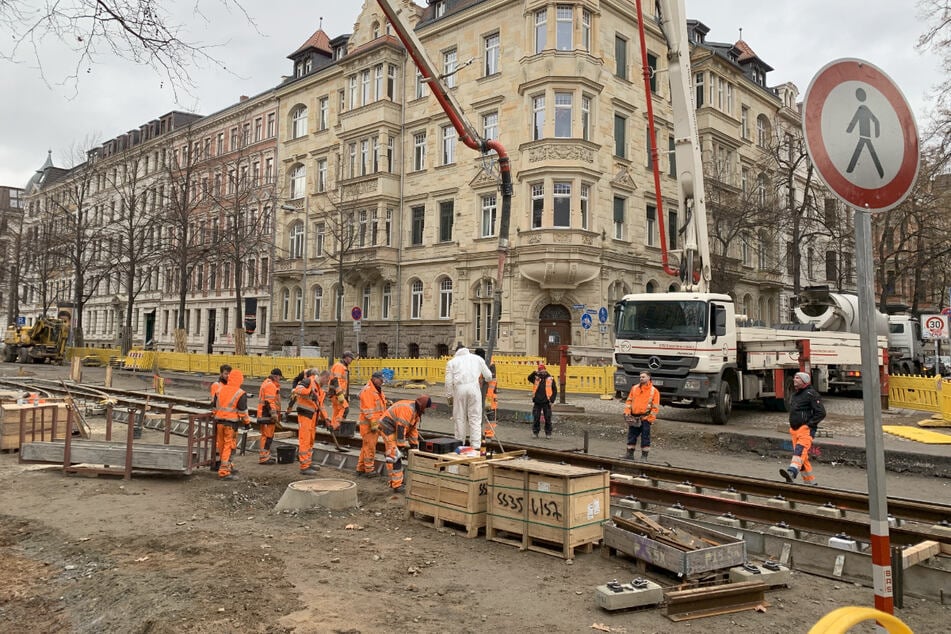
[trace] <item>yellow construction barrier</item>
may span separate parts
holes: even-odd
[[[853,606],[848,606],[834,610],[823,617],[810,629],[808,634],[843,634],[847,632],[854,626],[865,621],[873,620],[886,629],[889,634],[913,634],[913,630],[896,617],[873,608]]]
[[[939,403],[938,392],[938,386],[943,382],[935,377],[900,375],[889,376],[888,384],[889,388],[889,402],[891,406],[922,411],[939,412],[943,406]]]

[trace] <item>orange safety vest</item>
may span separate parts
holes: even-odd
[[[641,416],[649,422],[653,422],[656,418],[656,414],[659,408],[660,392],[650,383],[645,387],[648,389],[641,389],[645,386],[638,384],[633,387],[629,393],[624,412],[625,415]]]
[[[214,416],[217,420],[229,423],[236,423],[243,418],[247,416],[246,412],[239,411],[238,404],[240,398],[246,394],[241,388],[236,388],[230,393],[220,390],[216,396],[222,396],[225,403],[216,405],[214,412]]]
[[[386,411],[385,398],[381,388],[379,390],[369,381],[360,392],[360,408],[359,423],[376,422],[383,416]]]
[[[210,387],[210,401],[213,407],[216,405],[216,398],[218,394],[221,390],[226,384],[222,383],[219,379],[212,383]]]
[[[281,411],[280,398],[280,388],[278,383],[269,378],[262,383],[259,393],[259,403],[257,409],[257,417],[267,416],[271,416]]]
[[[346,394],[348,386],[348,366],[341,361],[339,361],[331,367],[331,384],[334,394]],[[334,382],[336,382],[335,388],[334,386]]]
[[[489,408],[494,410],[497,409],[498,404],[497,393],[497,380],[493,378],[493,379],[489,381],[486,393],[486,404]]]
[[[420,419],[416,411],[414,400],[402,400],[395,403],[389,408],[385,412],[380,421],[384,432],[389,435],[397,431],[400,427],[409,429],[417,425]]]
[[[313,412],[317,412],[322,405],[324,397],[323,391],[317,380],[317,376],[313,376],[308,379],[306,378],[297,385],[293,390],[297,397],[297,404],[298,408]]]
[[[549,375],[550,376],[545,377],[545,393],[548,400],[550,401],[552,397],[552,386],[554,381],[553,377]],[[539,385],[539,383],[542,379],[539,377],[534,381],[533,396],[536,393]]]

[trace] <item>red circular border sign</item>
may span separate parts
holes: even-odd
[[[360,321],[362,318],[362,310],[358,305],[352,308],[351,314],[353,321]]]
[[[883,71],[866,61],[857,59],[840,59],[829,63],[818,72],[807,89],[803,107],[803,127],[807,149],[819,174],[832,191],[848,204],[873,211],[885,211],[898,205],[909,193],[916,179],[919,167],[919,141],[915,119],[902,93],[894,83]],[[904,144],[903,162],[894,178],[879,188],[871,189],[863,188],[853,184],[836,168],[826,148],[821,129],[822,111],[832,90],[845,81],[864,82],[874,87],[884,95],[896,114],[901,125]]]

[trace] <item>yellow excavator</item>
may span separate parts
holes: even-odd
[[[65,357],[65,350],[69,334],[69,319],[65,314],[62,318],[41,317],[30,327],[18,327],[14,325],[8,326],[4,338],[3,358],[4,362],[38,363],[49,362],[55,364],[62,364]]]

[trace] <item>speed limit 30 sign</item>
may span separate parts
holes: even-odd
[[[922,334],[925,339],[947,339],[949,335],[948,320],[948,316],[944,315],[924,315],[922,318]]]

